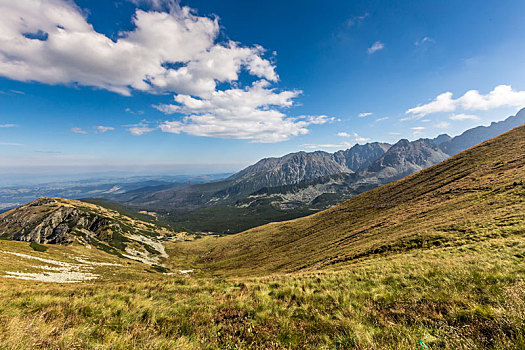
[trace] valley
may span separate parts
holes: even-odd
[[[521,349],[525,344],[524,320],[525,230],[525,156],[525,126],[521,126],[412,175],[357,195],[337,206],[303,218],[261,226],[235,235],[182,235],[92,204],[55,198],[43,199],[0,216],[4,234],[0,244],[1,273],[0,298],[2,329],[0,343],[22,348],[190,348],[358,348],[417,348],[422,343],[430,348],[487,349]],[[152,239],[161,236],[166,255],[159,256],[159,264],[145,264],[123,252],[107,234],[94,230],[92,242],[80,235],[69,244],[49,244],[56,230],[33,230],[18,236],[9,230],[23,218],[49,223],[50,212],[65,208],[83,208],[90,214],[114,220],[136,247],[146,247],[145,241],[134,235],[129,237],[125,227],[143,227],[139,232]],[[94,228],[74,216],[72,230]],[[115,251],[96,246],[95,242],[109,244]],[[35,246],[19,240],[40,241]],[[44,232],[37,240],[34,232]]]
[[[178,230],[193,232],[212,232],[220,234],[236,233],[268,223],[299,218],[332,207],[356,195],[399,179],[438,163],[457,153],[505,132],[525,123],[525,108],[514,115],[490,125],[472,128],[457,136],[441,135],[433,139],[401,140],[392,145],[384,143],[374,142],[331,153],[318,151],[291,153],[279,158],[266,158],[225,179],[192,185],[158,189],[147,187],[123,193],[100,195],[86,201],[113,208],[121,206],[122,210],[137,213],[144,209],[158,213],[158,219]]]

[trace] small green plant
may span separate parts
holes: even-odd
[[[47,251],[48,248],[47,247],[36,242],[31,242],[29,245],[32,249],[36,251],[43,252]]]
[[[162,266],[158,265],[152,265],[151,268],[156,271],[159,272],[163,273],[167,273],[169,270],[166,268]]]

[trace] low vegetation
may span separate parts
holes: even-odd
[[[162,260],[163,266],[149,266],[77,244],[66,246],[46,245],[47,251],[34,251],[27,242],[0,241],[0,312],[0,348],[105,349],[397,349],[525,349],[525,188],[521,181],[525,178],[525,126],[403,180],[357,196],[342,205],[306,218],[263,226],[240,234],[222,237],[208,236],[192,241],[166,241],[167,259]],[[9,278],[9,272],[32,273],[39,269],[35,261],[21,255],[81,264],[98,278],[74,284],[26,281]]]
[[[437,247],[373,259],[365,259],[349,266],[316,272],[266,276],[261,278],[229,278],[142,273],[115,280],[98,280],[90,284],[62,285],[8,280],[4,279],[0,285],[0,348],[15,348],[114,349],[135,348],[139,349],[198,348],[208,349],[243,348],[277,349],[281,348],[360,349],[417,349],[421,340],[431,349],[523,349],[525,345],[525,241],[516,237],[508,237],[467,244],[459,248]]]

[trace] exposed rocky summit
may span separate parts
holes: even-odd
[[[174,232],[151,223],[133,219],[107,209],[91,204],[78,201],[59,198],[44,197],[0,215],[0,238],[34,242],[46,244],[65,244],[78,243],[96,247],[110,253],[150,263],[158,263],[160,258],[165,256],[164,248],[161,242],[164,237],[174,235]]]
[[[352,172],[344,163],[337,162],[333,154],[321,151],[314,152],[300,152],[288,154],[279,158],[266,158],[230,177],[235,183],[239,182],[250,181],[255,189],[266,187],[285,185],[296,183],[301,181],[338,173]]]
[[[385,179],[389,182],[411,174],[440,162],[448,158],[448,155],[443,152],[433,141],[426,139],[421,139],[411,142],[403,138],[394,145],[384,154],[372,163],[371,165],[359,172],[359,177],[373,177],[381,180],[381,184]]]
[[[333,156],[337,162],[345,167],[352,172],[355,172],[366,167],[387,152],[391,145],[386,143],[373,142],[362,145],[358,144],[355,145],[349,149],[335,152]]]

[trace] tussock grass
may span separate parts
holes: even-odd
[[[421,339],[432,349],[523,349],[525,345],[525,266],[525,242],[517,237],[511,236],[466,244],[461,247],[437,247],[370,259],[328,270],[259,277],[226,278],[170,276],[159,274],[128,276],[127,280],[101,281],[80,285],[63,285],[0,280],[0,347],[26,349],[35,347],[73,349],[144,349],[193,348],[198,349],[253,348],[268,349],[293,348],[350,349],[416,349]]]
[[[103,277],[88,284],[64,285],[0,279],[0,348],[17,349],[49,348],[58,349],[418,349],[420,340],[431,349],[525,349],[525,188],[521,182],[525,177],[525,127],[521,127],[410,177],[360,195],[339,206],[307,218],[265,226],[231,237],[208,237],[189,242],[167,243],[170,259],[165,262],[167,270],[196,269],[196,275],[163,274],[98,250],[72,245],[65,247],[48,246],[47,252],[34,252],[26,243],[0,241],[0,249],[64,260],[80,255],[99,261],[121,261],[121,266],[97,267],[94,271]],[[21,261],[0,254],[0,272],[16,269],[32,269]]]

